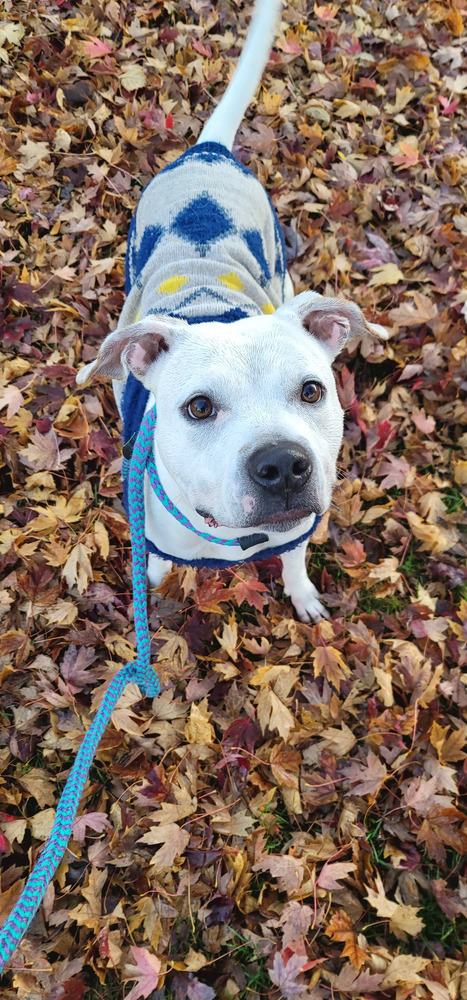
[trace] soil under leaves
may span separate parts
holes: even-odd
[[[462,0],[366,0],[319,5],[288,3],[261,91],[239,134],[236,152],[269,189],[285,229],[296,291],[309,287],[350,297],[393,333],[386,345],[365,340],[339,359],[335,369],[347,421],[334,508],[310,548],[310,574],[324,594],[333,619],[314,627],[297,623],[283,594],[278,560],[221,572],[177,570],[150,600],[150,622],[163,694],[151,704],[129,686],[100,745],[66,855],[27,936],[12,958],[1,997],[88,1000],[119,998],[322,1000],[333,997],[465,999],[467,947],[466,819],[461,807],[466,782],[467,546],[464,498],[467,475],[465,191],[462,186],[467,164]],[[48,835],[61,787],[110,678],[134,653],[129,533],[121,502],[119,422],[109,385],[76,390],[74,372],[116,323],[122,305],[125,238],[141,186],[194,141],[235,64],[251,8],[239,2],[4,1],[0,28],[2,297],[1,434],[4,446],[0,665],[2,718],[0,832],[4,854],[0,919],[7,916]]]

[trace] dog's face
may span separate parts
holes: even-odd
[[[81,383],[93,372],[122,378],[131,370],[155,395],[157,408],[156,451],[177,485],[180,494],[171,498],[180,507],[187,503],[212,524],[238,528],[259,528],[287,532],[314,513],[323,514],[330,505],[343,429],[343,415],[330,362],[347,340],[365,330],[382,335],[382,328],[367,324],[357,307],[344,301],[324,298],[314,293],[303,293],[271,315],[240,320],[228,325],[216,322],[194,325],[164,317],[151,317],[138,324],[110,335],[102,346],[98,359],[78,374]]]
[[[336,474],[336,461],[342,438],[343,417],[328,356],[322,346],[305,332],[301,324],[277,315],[241,320],[230,325],[215,323],[193,326],[178,338],[149,375],[146,384],[155,393],[158,415],[155,440],[160,458],[193,508],[208,519],[229,527],[269,527],[281,531],[289,530],[302,518],[327,510]]]

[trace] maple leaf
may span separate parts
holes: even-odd
[[[405,994],[407,996],[407,988],[422,981],[418,973],[424,969],[430,963],[431,959],[423,958],[416,956],[405,954],[394,956],[382,979],[381,985],[383,989],[388,989],[399,984],[403,986]]]
[[[106,829],[111,830],[113,829],[106,814],[101,812],[90,812],[81,815],[74,821],[73,828],[73,837],[79,844],[83,844],[86,836],[86,831],[88,828],[99,833]]]
[[[324,22],[329,22],[335,19],[339,9],[338,7],[332,4],[320,5],[315,2],[314,7],[314,13],[318,18]]]
[[[442,115],[446,115],[454,114],[458,111],[459,103],[459,99],[457,98],[452,99],[439,95],[438,99],[440,104],[442,108]]]
[[[446,854],[445,845],[449,846],[459,853],[464,853],[467,849],[467,833],[454,824],[465,822],[465,815],[454,808],[435,806],[430,809],[417,834],[417,843],[424,843],[430,858],[442,865],[446,862]]]
[[[414,326],[429,323],[437,317],[437,309],[436,305],[430,297],[419,292],[411,292],[412,300],[405,300],[397,307],[390,310],[389,315],[390,320],[400,326]]]
[[[17,413],[20,408],[24,403],[24,398],[22,392],[14,385],[9,385],[2,388],[0,398],[0,410],[7,406],[6,418],[9,419]]]
[[[158,850],[154,855],[151,862],[158,872],[163,870],[170,869],[175,859],[178,855],[182,855],[190,839],[190,835],[187,830],[183,829],[175,823],[163,823],[159,825],[153,825],[140,839],[140,843],[153,844],[163,843],[163,847]]]
[[[233,748],[245,748],[249,753],[253,753],[255,746],[259,740],[261,734],[255,722],[250,718],[234,720],[226,729],[222,738],[223,747],[227,751]]]
[[[286,743],[290,733],[295,726],[295,720],[292,714],[275,693],[275,692],[268,688],[263,688],[260,692],[258,698],[258,717],[263,733],[269,728],[271,730],[277,730]]]
[[[399,458],[390,453],[381,464],[376,475],[385,477],[381,483],[381,489],[388,489],[392,487],[402,488],[409,486],[414,482],[415,476],[415,472],[403,456]]]
[[[404,168],[409,168],[416,165],[419,161],[418,138],[415,136],[408,136],[403,140],[399,141],[398,146],[399,152],[395,152],[392,157],[393,162],[397,167]]]
[[[193,599],[201,611],[209,613],[221,613],[222,609],[219,600],[227,600],[229,596],[224,589],[222,581],[214,575],[201,583],[194,594]]]
[[[368,287],[374,287],[385,286],[389,284],[396,284],[404,280],[405,276],[398,266],[394,262],[390,262],[372,268],[372,276],[368,283]]]
[[[269,872],[273,878],[277,878],[279,889],[292,894],[298,890],[303,880],[305,869],[303,862],[297,858],[287,855],[281,855],[269,854],[264,857],[261,862],[252,867],[254,871],[258,871]]]
[[[426,523],[413,511],[407,512],[407,519],[411,529],[416,538],[422,543],[422,548],[426,549],[434,554],[439,554],[449,550],[456,544],[458,536],[455,530],[444,528],[439,525]]]
[[[351,964],[346,964],[339,974],[333,981],[333,990],[337,990],[346,993],[356,993],[360,995],[369,993],[369,991],[377,990],[384,977],[382,973],[372,973],[368,970],[363,970],[359,974]]]
[[[298,983],[297,978],[306,963],[306,957],[295,953],[290,956],[286,964],[281,953],[277,952],[274,957],[272,968],[268,970],[271,981],[280,989],[280,995],[287,1000],[293,1000],[296,996],[304,991],[304,983]]]
[[[361,795],[375,795],[383,782],[387,776],[387,770],[383,762],[370,749],[365,763],[355,759],[348,763],[345,774],[346,778],[350,781],[352,794]]]
[[[89,41],[83,43],[83,50],[84,54],[89,56],[92,58],[98,58],[104,56],[113,52],[113,46],[108,42],[106,42],[99,38],[93,36],[89,36]]]
[[[445,879],[440,878],[431,881],[430,886],[442,911],[452,920],[455,920],[457,916],[462,915],[467,917],[467,884],[464,879],[460,879],[458,892],[452,890],[447,887],[447,883]]]
[[[335,685],[339,691],[341,682],[347,678],[350,674],[350,669],[344,660],[341,653],[334,646],[320,646],[312,653],[315,677],[318,677],[324,670],[327,680]]]
[[[195,976],[193,976],[186,985],[186,1000],[215,1000],[215,991],[209,986],[203,983]]]
[[[251,606],[256,607],[260,612],[268,599],[262,596],[260,592],[268,591],[267,586],[257,579],[252,579],[240,580],[230,588],[235,598],[238,607],[245,601]]]
[[[348,957],[353,966],[359,971],[366,958],[366,953],[358,946],[357,937],[352,920],[348,914],[341,910],[333,914],[325,933],[328,936],[334,941],[344,943],[344,948],[342,952],[342,957]]]
[[[206,927],[220,925],[228,923],[231,914],[235,903],[231,897],[217,893],[213,895],[206,905],[206,912],[205,921]]]
[[[185,734],[189,743],[198,743],[204,745],[209,745],[214,743],[216,739],[215,733],[213,727],[210,722],[210,714],[207,709],[207,699],[203,699],[199,704],[193,703],[190,710],[190,715],[185,727]]]
[[[79,594],[84,593],[90,583],[93,579],[93,573],[91,564],[89,558],[90,549],[84,543],[78,542],[72,550],[63,568],[62,573],[70,589],[76,586]]]
[[[75,620],[78,614],[78,609],[72,602],[61,599],[56,601],[56,602],[54,607],[44,612],[46,619],[50,624],[69,625]]]
[[[371,887],[367,887],[367,899],[380,917],[388,917],[390,930],[398,937],[405,941],[406,934],[415,935],[421,932],[424,926],[423,920],[418,915],[418,908],[391,900],[386,897],[381,877],[377,873],[375,880],[377,888],[375,892]]]
[[[18,450],[24,464],[35,471],[45,470],[50,471],[56,471],[62,468],[63,464],[60,456],[57,436],[52,427],[48,432],[42,434],[35,428],[31,437],[30,443],[25,447]]]
[[[148,998],[153,991],[157,989],[159,979],[161,970],[161,963],[158,957],[147,949],[138,947],[132,945],[130,949],[135,960],[136,964],[134,965],[127,963],[124,968],[125,972],[124,976],[126,980],[136,980],[136,984],[130,991],[126,997],[126,1000],[139,1000],[139,998]]]
[[[228,654],[234,662],[238,659],[237,645],[238,639],[238,626],[233,612],[228,623],[224,622],[222,635],[221,636],[216,633],[220,645]]]
[[[283,942],[284,947],[306,936],[313,918],[313,911],[311,907],[293,900],[286,904],[280,916],[280,924],[282,928]]]
[[[336,862],[334,863],[326,863],[320,873],[316,881],[316,885],[327,890],[338,890],[342,888],[338,881],[346,878],[348,874],[356,869],[356,865],[351,862]]]

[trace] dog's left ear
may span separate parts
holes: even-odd
[[[381,339],[388,339],[389,331],[379,324],[373,324],[366,320],[359,307],[353,303],[343,299],[322,296],[318,293],[310,291],[300,294],[280,307],[274,315],[292,313],[298,318],[305,329],[317,339],[333,358],[342,350],[347,342],[361,335],[366,332]]]

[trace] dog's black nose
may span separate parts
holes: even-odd
[[[247,461],[247,470],[251,478],[259,485],[270,493],[275,495],[288,493],[295,493],[302,489],[310,477],[312,470],[312,462],[310,456],[303,447],[295,443],[286,441],[278,445],[270,445],[260,448],[251,455]]]

